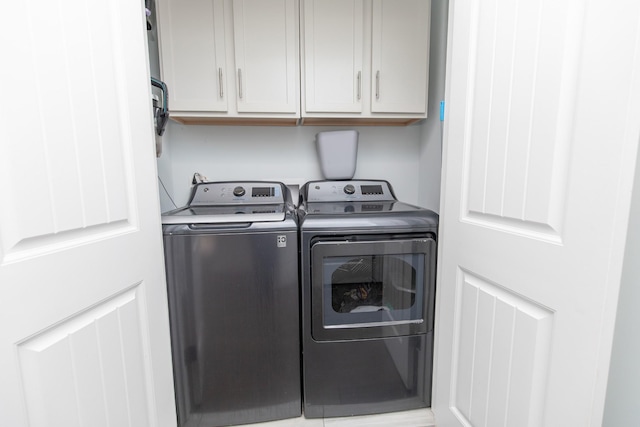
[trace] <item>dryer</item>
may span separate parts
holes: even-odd
[[[431,394],[433,331],[438,215],[432,211],[397,201],[389,182],[379,180],[334,181],[311,181],[301,188],[299,210],[302,315],[303,379],[304,415],[309,418],[370,414],[411,409],[430,406]]]

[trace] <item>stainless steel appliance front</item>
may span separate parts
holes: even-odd
[[[438,218],[434,212],[396,201],[388,182],[370,181],[322,181],[307,183],[301,191],[302,201],[299,211],[302,307],[303,373],[304,415],[309,418],[356,415],[397,411],[429,406],[431,397],[433,326]]]
[[[264,202],[261,207],[251,202],[251,190],[248,197],[235,185],[220,185],[221,189],[230,188],[231,194],[225,189],[223,197],[241,203],[244,197],[251,206],[229,206],[229,210],[214,206],[189,207],[175,211],[173,215],[163,217],[163,227],[177,407],[180,427],[213,427],[259,422],[301,416],[299,321],[299,304],[297,226],[292,208],[285,200],[273,201],[262,190],[253,192]],[[208,183],[198,189],[204,194],[214,193],[214,185]],[[281,217],[276,221],[273,210]],[[275,203],[276,209],[269,207]]]

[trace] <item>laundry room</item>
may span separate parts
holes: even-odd
[[[223,425],[301,417],[309,419],[390,413],[400,414],[399,425],[414,417],[428,420],[431,397],[436,253],[444,110],[444,83],[448,1],[375,2],[371,1],[335,2],[310,0],[277,2],[206,2],[191,9],[180,2],[156,1],[147,20],[151,76],[166,83],[165,94],[155,90],[157,101],[168,97],[169,119],[162,135],[157,136],[158,174],[164,237],[179,425],[188,426],[197,418],[207,425]],[[249,103],[251,69],[238,67],[234,85],[228,78],[228,67],[206,52],[190,57],[185,47],[222,43],[203,15],[234,29],[234,63],[249,61],[247,51],[256,52],[266,33],[295,19],[294,42],[296,93],[303,93],[287,113],[255,112],[269,107],[259,105],[248,112],[239,111],[245,100]],[[291,235],[292,218],[278,204],[298,203],[298,228],[305,233],[304,243]],[[341,275],[325,298],[312,297],[320,286],[336,274]],[[342,226],[327,231],[316,228],[324,216],[341,218]],[[322,269],[338,269],[319,278],[311,277],[311,263],[327,263]],[[270,371],[253,370],[255,354],[269,361]],[[324,96],[325,87],[349,87],[352,93]],[[397,83],[387,77],[395,73],[409,93],[398,96]],[[349,65],[344,71],[322,63],[339,59]],[[388,62],[372,72],[365,64],[378,62],[377,54]],[[199,87],[183,80],[199,80],[199,69],[208,69]],[[214,74],[214,102],[205,98]],[[329,318],[325,333],[315,317]],[[277,237],[283,242],[275,251],[269,242]],[[384,27],[385,41],[372,36]],[[283,307],[272,293],[290,301]],[[309,257],[313,253],[324,253],[322,260]],[[303,75],[317,83],[305,86]],[[260,34],[259,40],[249,40],[253,32]],[[243,370],[229,376],[235,365]],[[301,279],[292,282],[299,267]],[[277,276],[269,272],[278,264]],[[196,400],[192,389],[201,389]],[[258,70],[267,77],[274,72]],[[243,326],[233,319],[244,318]],[[192,330],[201,331],[195,340]]]
[[[640,426],[640,341],[637,334],[640,312],[640,1],[628,0],[31,0],[5,2],[0,19],[2,101],[0,130],[0,427],[100,426],[215,427],[234,425],[281,427]]]
[[[370,187],[372,183],[358,180],[383,180],[390,184],[395,197],[399,200],[437,213],[441,211],[441,184],[446,175],[442,174],[442,162],[445,122],[450,107],[445,103],[445,80],[448,42],[449,2],[444,0],[429,1],[429,20],[416,27],[428,27],[428,44],[427,69],[422,73],[426,78],[424,90],[407,76],[405,83],[414,94],[424,92],[427,99],[425,113],[391,113],[375,115],[374,106],[379,96],[384,98],[385,74],[375,70],[378,60],[371,47],[389,34],[381,35],[381,25],[373,17],[385,1],[324,2],[325,10],[319,1],[301,0],[295,13],[300,19],[296,41],[299,54],[299,87],[292,91],[288,86],[286,93],[293,96],[297,104],[283,107],[288,112],[262,113],[259,105],[241,111],[241,105],[249,98],[250,78],[249,71],[241,67],[229,69],[229,64],[234,62],[249,67],[248,50],[230,56],[228,51],[239,46],[229,47],[229,38],[220,41],[221,35],[214,31],[200,34],[193,29],[202,24],[199,16],[211,16],[224,22],[227,30],[242,21],[241,13],[236,13],[231,20],[228,10],[224,18],[215,17],[226,7],[230,7],[230,2],[212,2],[203,10],[184,11],[184,6],[170,6],[172,2],[162,2],[165,16],[158,22],[154,9],[149,16],[150,29],[148,33],[151,76],[176,81],[185,87],[169,84],[168,108],[173,114],[162,137],[156,136],[158,151],[157,161],[161,209],[166,212],[189,203],[193,184],[206,185],[206,181],[244,181],[281,182],[295,190],[303,189],[300,230],[304,237],[300,240],[301,272],[301,346],[306,356],[301,359],[303,392],[301,397],[304,415],[310,418],[365,414],[379,412],[391,412],[428,406],[432,404],[430,391],[416,389],[410,384],[422,383],[428,390],[432,383],[433,339],[431,328],[416,334],[413,327],[398,333],[407,324],[386,325],[384,314],[400,311],[361,295],[386,292],[383,284],[381,288],[369,287],[348,289],[345,293],[361,298],[355,312],[348,314],[357,318],[368,319],[369,314],[356,312],[360,310],[381,310],[383,316],[374,320],[363,320],[367,334],[340,334],[359,327],[346,326],[336,319],[337,324],[324,325],[326,336],[313,328],[337,315],[330,309],[317,314],[318,309],[308,301],[330,298],[326,292],[316,290],[312,270],[331,268],[313,258],[313,252],[322,253],[326,246],[368,248],[359,254],[367,270],[377,269],[372,253],[383,258],[383,253],[373,241],[381,239],[383,234],[395,233],[395,238],[409,242],[406,231],[373,221],[366,236],[359,235],[365,226],[351,228],[350,221],[358,222],[353,218],[342,217],[344,225],[328,232],[317,230],[303,222],[311,219],[309,199],[314,188],[321,192],[327,190],[321,185],[302,187],[307,182],[318,182],[324,179],[318,145],[319,135],[327,132],[349,130],[355,131],[357,138],[357,153],[354,172],[340,178],[357,180],[356,193],[364,186]],[[504,86],[489,93],[483,93],[484,86],[473,87],[474,94],[487,101],[476,106],[474,119],[488,122],[473,129],[475,140],[466,156],[458,154],[468,162],[470,157],[475,161],[463,175],[466,182],[450,182],[476,196],[467,197],[459,194],[451,198],[459,198],[468,204],[469,221],[481,228],[497,225],[502,231],[520,233],[520,225],[535,237],[555,241],[555,230],[560,228],[560,221],[553,212],[560,198],[563,174],[555,169],[567,154],[562,144],[553,148],[533,133],[529,140],[517,132],[537,121],[553,123],[555,113],[562,116],[559,95],[551,91],[534,92],[528,84],[535,86],[537,75],[530,72],[537,66],[524,60],[514,62],[515,74],[501,73],[500,67],[493,76],[497,61],[503,60],[507,63],[522,52],[537,52],[541,45],[534,45],[529,35],[539,30],[523,25],[520,29],[506,24],[493,29],[489,16],[494,12],[497,20],[508,21],[511,14],[524,22],[522,16],[535,16],[539,12],[529,5],[513,10],[502,5],[492,12],[484,11],[485,26],[478,30],[485,38],[483,47],[488,50],[491,44],[503,57],[479,56],[476,73],[485,72]],[[456,338],[451,340],[444,334],[439,341],[441,356],[440,371],[433,374],[446,377],[456,371],[463,380],[451,386],[457,394],[459,409],[452,411],[458,419],[466,419],[475,424],[485,414],[476,405],[496,404],[490,413],[506,424],[525,425],[525,418],[507,419],[510,405],[500,397],[488,396],[490,387],[472,374],[487,369],[492,379],[513,375],[519,372],[529,372],[520,383],[521,388],[501,383],[493,388],[493,393],[509,393],[514,401],[526,400],[530,393],[537,393],[538,400],[542,400],[543,379],[547,368],[545,352],[540,353],[524,350],[535,345],[542,347],[550,344],[553,312],[543,304],[534,304],[511,289],[507,292],[475,275],[466,275],[466,270],[448,269],[452,273],[444,281],[452,283],[459,279],[463,281],[454,297],[450,286],[434,291],[429,280],[426,287],[416,291],[415,284],[406,286],[418,295],[432,295],[425,300],[424,315],[413,313],[409,324],[419,318],[427,323],[434,322],[431,298],[440,291],[441,301],[448,301],[449,308],[456,304],[470,304],[470,307],[457,305],[456,324],[448,316],[440,317],[440,326],[454,334]],[[478,323],[466,317],[470,312],[479,318],[490,318],[489,324],[496,342],[508,342],[512,349],[510,354],[476,342],[483,330],[476,330]],[[332,85],[346,92],[356,103],[365,105],[362,111],[354,113],[351,106],[333,104],[321,105],[322,95],[317,93],[318,86],[334,94]],[[567,49],[575,48],[570,37],[562,33],[563,25],[557,25],[557,32],[542,33],[540,44],[548,49],[549,58],[561,58],[566,45],[561,43],[549,48],[553,38],[566,38]],[[338,78],[338,66],[322,68],[322,54],[338,62],[345,51],[351,59],[351,81],[346,83]],[[522,311],[525,320],[507,316],[503,320],[491,312],[483,312],[482,298],[494,301],[496,307],[503,303],[511,310]],[[400,61],[402,55],[419,58],[423,50],[411,50],[412,43],[395,42],[391,58]],[[523,116],[511,115],[504,106],[511,106],[512,96],[525,94],[537,100],[530,110],[525,106],[512,107]],[[404,264],[412,265],[413,277],[429,270],[411,258],[417,254],[404,249],[396,240]],[[256,27],[233,35],[241,43],[253,31],[267,33],[268,29],[261,26],[274,17],[265,12],[263,22],[251,21]],[[469,347],[446,351],[460,341],[463,333],[471,334],[474,348],[481,357],[464,359],[472,352]],[[353,259],[337,255],[341,251],[337,250],[326,259],[333,259],[338,271],[353,269]],[[436,239],[437,231],[429,225],[415,226],[413,231],[422,233],[415,237],[421,242]],[[227,42],[226,56],[199,55],[197,49],[214,49],[214,45]],[[230,98],[221,105],[213,103],[203,108],[199,89],[219,100]],[[375,369],[363,360],[366,354],[373,355],[380,361],[378,372],[368,377],[366,371]],[[336,207],[358,211],[366,208],[354,202],[342,207],[342,201],[332,200],[334,212]],[[324,233],[352,236],[342,240],[316,243],[324,237]],[[366,209],[386,207],[387,200],[367,200]],[[196,70],[193,80],[187,83],[179,78],[180,72]],[[502,142],[502,132],[519,141],[518,148]],[[178,31],[182,19],[194,24],[184,35]],[[488,353],[497,360],[506,360],[501,366],[490,365],[482,356],[489,358]],[[522,417],[535,410],[535,399],[531,399],[527,409],[517,414]],[[319,83],[321,72],[335,80],[328,85]],[[341,372],[342,366],[330,362],[341,359],[353,372]],[[522,321],[535,323],[536,332],[525,331]],[[317,43],[318,33],[327,38],[330,49],[321,43]],[[559,15],[571,22],[569,9],[564,9]],[[193,82],[203,81],[199,72],[209,74],[203,79],[206,83],[200,88]],[[341,289],[342,284],[329,281],[324,286]],[[356,67],[359,62],[370,65],[370,69],[361,71]],[[360,31],[369,38],[363,43],[355,36]],[[557,181],[556,189],[549,190],[550,176]],[[359,28],[357,18],[365,15],[364,28]],[[394,373],[386,378],[382,366],[386,366]],[[335,37],[345,36],[341,42],[331,38],[331,30],[335,30]],[[501,322],[510,332],[499,334]],[[347,187],[338,184],[338,193],[347,192]],[[479,271],[489,269],[488,264],[474,267]],[[344,384],[333,381],[332,375],[341,377]],[[540,67],[545,71],[553,66],[544,62]],[[442,395],[448,394],[448,385],[440,388]],[[407,338],[402,344],[394,343],[400,336]],[[540,105],[552,105],[559,110],[541,108]],[[327,26],[323,35],[320,31],[329,21],[335,27]],[[375,348],[375,342],[384,343],[384,349]],[[407,68],[413,69],[419,60],[415,59]],[[460,79],[452,91],[464,86]],[[392,355],[386,363],[380,354]],[[427,259],[436,254],[425,249]],[[254,183],[249,183],[246,190],[252,192]],[[481,244],[473,253],[483,253]],[[464,391],[472,387],[479,387],[468,394]],[[366,377],[367,381],[361,382],[354,377]],[[462,125],[450,132],[463,131]],[[513,354],[521,351],[522,355],[514,359]],[[440,251],[444,242],[439,241],[437,245]],[[493,115],[488,118],[483,115],[489,111]],[[162,31],[162,26],[169,27],[170,31]],[[353,33],[344,33],[344,28],[350,29]],[[183,402],[183,413],[189,405]],[[360,58],[358,47],[365,53]],[[253,421],[264,418],[257,414]],[[180,387],[188,387],[187,379]],[[484,137],[491,141],[483,145]],[[387,260],[385,266],[395,263]],[[357,319],[349,322],[359,325]],[[415,360],[410,354],[419,354]],[[477,244],[482,238],[469,243]],[[345,355],[353,356],[348,362]],[[514,276],[519,274],[514,266]],[[186,42],[190,49],[183,49]],[[382,301],[393,297],[381,297]],[[214,410],[209,416],[216,417]],[[379,231],[370,231],[379,226]],[[398,358],[405,360],[398,364]],[[561,84],[556,81],[549,85]],[[351,340],[351,344],[341,342]],[[524,341],[518,342],[516,336]],[[386,393],[386,398],[379,397]]]

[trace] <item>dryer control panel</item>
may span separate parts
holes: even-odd
[[[396,199],[390,185],[387,181],[377,180],[352,180],[350,181],[316,181],[307,183],[303,192],[303,196],[307,202],[334,202],[357,201],[395,201]]]

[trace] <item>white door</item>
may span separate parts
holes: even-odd
[[[447,103],[436,327],[436,358],[433,408],[438,426],[596,426],[601,424],[631,191],[640,127],[640,4],[637,0],[589,1],[519,0],[485,1],[451,0],[448,51]]]
[[[0,332],[0,425],[9,427],[142,426],[176,426],[156,177],[143,1],[36,0],[4,3],[0,21],[2,98],[0,104]]]

